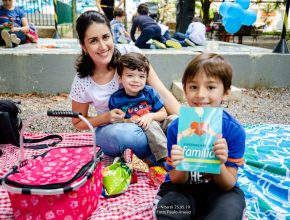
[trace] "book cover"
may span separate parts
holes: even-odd
[[[178,131],[177,144],[184,149],[184,159],[181,163],[177,165],[176,170],[192,171],[217,174],[220,173],[220,160],[217,158],[215,156],[212,149],[215,142],[222,134],[222,116],[223,110],[222,108],[204,107],[181,107],[179,115]]]

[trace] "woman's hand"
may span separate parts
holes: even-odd
[[[184,158],[184,152],[182,147],[181,149],[181,147],[177,145],[173,145],[172,148],[171,153],[171,157],[172,167],[176,168],[176,164],[177,165],[182,162],[182,161]]]
[[[221,164],[223,164],[227,161],[228,155],[228,146],[226,140],[223,138],[221,138],[217,140],[214,144],[213,150],[215,155],[215,156],[219,158],[221,162]]]
[[[109,122],[112,123],[118,123],[123,122],[125,115],[125,114],[122,110],[118,109],[114,109],[108,112],[109,114]]]

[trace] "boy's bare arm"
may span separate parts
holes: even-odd
[[[221,163],[221,170],[220,174],[217,174],[213,175],[214,180],[216,183],[220,188],[225,190],[229,190],[233,188],[237,180],[237,169],[233,167],[229,167],[225,165],[226,160],[227,162],[228,154],[228,147],[226,139],[223,138],[219,138],[215,143],[213,149],[215,155],[220,159]]]
[[[188,173],[187,171],[183,171],[171,170],[170,173],[170,179],[172,183],[177,184],[185,184],[187,182],[188,178]]]
[[[217,174],[213,175],[213,178],[215,182],[220,188],[225,190],[229,190],[233,188],[237,180],[237,168],[232,167],[228,167],[224,165],[226,164],[221,164],[221,170],[220,174]]]

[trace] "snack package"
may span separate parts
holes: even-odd
[[[133,170],[139,172],[148,172],[149,168],[148,165],[136,156],[131,149],[126,149],[123,154],[123,159],[126,164]]]
[[[128,148],[123,152],[123,158],[126,164],[127,163],[131,163],[132,161],[133,156],[133,152],[132,149]]]
[[[117,162],[103,169],[103,182],[104,190],[103,194],[105,197],[117,195],[122,193],[126,191],[131,181],[131,170],[126,164],[121,162]]]
[[[164,182],[167,171],[162,167],[160,166],[152,166],[154,167],[150,167],[149,170],[148,174],[149,180],[149,184],[156,186],[158,186],[162,183]]]

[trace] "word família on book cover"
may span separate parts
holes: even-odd
[[[184,149],[184,159],[181,163],[177,165],[176,170],[195,171],[205,173],[212,173],[216,174],[220,173],[220,160],[216,158],[212,149],[215,142],[221,136],[222,132],[222,116],[223,110],[222,108],[204,107],[181,107],[179,116],[178,131],[177,144]]]

